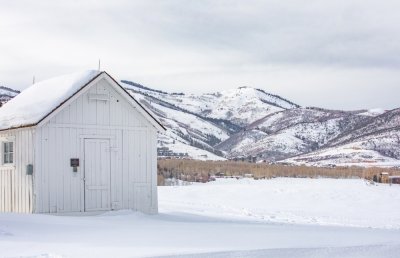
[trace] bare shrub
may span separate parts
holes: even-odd
[[[253,174],[255,179],[267,179],[277,177],[315,178],[363,178],[368,180],[372,180],[374,175],[378,175],[382,172],[389,172],[390,175],[400,175],[400,169],[396,168],[391,168],[369,167],[369,168],[353,166],[349,167],[321,167],[299,166],[295,166],[261,163],[257,164],[244,162],[226,161],[205,161],[177,159],[162,159],[158,161],[158,176],[164,178],[159,180],[159,184],[162,184],[163,179],[172,178],[193,182],[207,182],[210,176],[221,173],[228,177],[234,177],[238,176],[242,177],[246,174]]]

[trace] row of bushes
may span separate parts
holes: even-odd
[[[362,178],[372,180],[374,175],[378,175],[382,172],[389,172],[390,175],[400,175],[400,169],[396,168],[391,168],[369,167],[369,168],[353,166],[349,167],[320,167],[298,166],[292,166],[273,164],[274,165],[263,163],[257,164],[244,162],[224,161],[204,161],[192,160],[170,159],[168,160],[158,160],[158,176],[165,178],[205,178],[209,176],[222,173],[226,176],[243,176],[246,174],[252,174],[256,179],[261,178],[286,177],[313,178],[319,177],[334,178]]]

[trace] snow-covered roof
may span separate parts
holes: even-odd
[[[100,71],[89,70],[82,72],[65,75],[38,82],[32,85],[23,91],[0,108],[0,130],[34,125],[39,122],[59,106],[66,100],[73,95],[101,73]]]
[[[140,112],[157,128],[161,130],[166,130],[164,126],[158,121],[150,111],[146,109],[138,102],[122,87],[111,76],[104,72],[92,70],[60,76],[36,83],[27,88],[0,108],[0,130],[5,130],[15,128],[32,126],[36,125],[59,107],[91,82],[102,74],[108,76],[115,84],[126,93],[126,95],[135,105],[140,107]]]

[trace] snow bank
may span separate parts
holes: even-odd
[[[187,213],[226,219],[234,219],[265,222],[329,225],[381,228],[400,229],[400,209],[393,204],[400,203],[400,185],[371,185],[366,181],[358,179],[311,179],[277,178],[272,180],[234,179],[217,179],[217,181],[206,184],[195,184],[183,187],[159,187],[160,212],[172,212],[177,210]]]
[[[0,257],[61,258],[151,257],[155,256],[212,257],[350,257],[397,257],[400,249],[399,210],[395,203],[399,203],[400,187],[384,185],[372,186],[361,180],[304,179],[279,179],[263,181],[227,179],[205,184],[194,184],[186,186],[159,187],[160,207],[160,215],[145,215],[129,211],[108,212],[100,215],[65,216],[0,213]],[[337,224],[361,227],[320,226],[313,224]],[[391,227],[391,229],[372,229],[371,227]],[[308,225],[290,224],[307,221]],[[355,221],[361,218],[361,222],[355,225]]]

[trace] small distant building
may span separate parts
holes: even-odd
[[[35,83],[0,108],[0,212],[51,213],[98,211],[125,209],[131,209],[149,213],[156,213],[158,209],[157,196],[157,132],[166,130],[154,117],[106,72],[94,71],[67,75]]]
[[[380,173],[379,182],[382,183],[389,183],[389,173],[387,172],[382,172]]]
[[[398,176],[391,176],[387,177],[389,178],[389,183],[392,184],[400,184],[400,175],[396,175]]]

